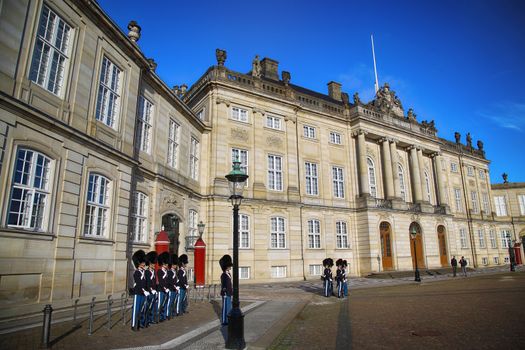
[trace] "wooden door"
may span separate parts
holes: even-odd
[[[381,244],[382,264],[383,270],[392,270],[393,268],[392,258],[391,239],[390,224],[383,221],[380,225],[380,238]]]
[[[421,233],[417,233],[415,241],[417,256],[417,264],[419,269],[424,268],[426,267],[424,259],[423,250],[422,237]],[[413,265],[414,269],[415,267],[414,244],[414,239],[410,238],[410,246]]]
[[[438,233],[439,249],[441,266],[443,267],[447,267],[448,265],[448,261],[447,250],[446,245],[445,230],[444,226],[439,226],[438,229]]]

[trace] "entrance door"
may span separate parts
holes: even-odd
[[[179,244],[180,244],[179,239],[179,219],[173,214],[167,214],[162,217],[162,224],[164,228],[168,235],[170,242],[169,250],[171,254],[178,254]]]
[[[441,225],[439,225],[437,231],[438,229],[438,236],[439,246],[440,258],[441,266],[443,267],[447,267],[448,265],[448,259],[446,246],[445,231],[445,227]]]
[[[410,225],[409,234],[409,239],[413,266],[415,269],[415,258],[416,258],[414,254],[414,240],[411,238],[410,233],[412,231],[412,227],[415,227],[417,233],[416,235],[415,242],[417,257],[417,262],[418,268],[424,268],[426,267],[424,259],[422,239],[422,235],[420,226],[416,223],[415,222]]]
[[[381,244],[382,262],[383,270],[392,270],[393,268],[392,260],[391,239],[390,224],[386,222],[382,222],[380,225],[380,238]]]

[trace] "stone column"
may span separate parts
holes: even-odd
[[[420,173],[421,189],[422,197],[422,201],[429,203],[428,198],[425,179],[424,162],[423,156],[421,148],[417,148],[417,152],[418,164]]]
[[[366,152],[366,143],[365,138],[366,132],[360,129],[357,133],[357,150],[358,154],[357,155],[358,162],[359,168],[358,166],[358,171],[360,190],[360,196],[362,197],[370,195],[369,188],[369,182],[367,161]]]
[[[391,162],[394,188],[394,194],[396,198],[401,198],[401,192],[400,181],[398,171],[398,167],[399,159],[397,151],[397,147],[396,140],[391,140],[390,145]]]
[[[394,189],[393,174],[393,170],[390,149],[389,144],[389,140],[385,138],[381,138],[380,142],[382,146],[382,156],[383,176],[383,180],[385,191],[385,199],[391,199],[395,196]]]
[[[411,146],[409,149],[410,155],[410,170],[411,182],[412,188],[413,202],[419,203],[422,201],[421,182],[419,163],[417,155],[417,151],[415,146]]]
[[[299,202],[300,200],[299,186],[300,180],[299,175],[298,150],[298,141],[299,137],[297,129],[297,114],[285,116],[286,134],[286,155],[287,153],[286,163],[288,178],[287,189],[288,187],[288,200],[291,202]]]
[[[442,158],[439,153],[435,153],[432,155],[433,161],[434,173],[436,180],[436,185],[437,187],[436,192],[438,196],[438,200],[437,201],[439,205],[448,205],[445,191],[445,187],[443,175],[442,162],[441,163]]]
[[[253,167],[249,171],[249,175],[253,177],[253,197],[259,199],[266,198],[265,178],[267,161],[265,158],[265,148],[262,130],[264,126],[264,118],[265,112],[257,108],[253,108],[253,124],[254,122],[253,135],[254,142],[253,153],[254,160]]]

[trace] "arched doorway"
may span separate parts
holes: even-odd
[[[444,226],[443,225],[439,225],[437,229],[438,236],[439,248],[441,266],[444,267],[448,266],[448,260],[446,244],[446,239],[445,234],[446,230]]]
[[[384,270],[392,270],[393,268],[392,260],[391,237],[391,233],[390,224],[387,222],[380,222],[380,238],[381,246],[382,262],[382,266]]]
[[[170,241],[169,249],[170,253],[178,255],[178,251],[180,243],[179,238],[179,219],[176,215],[172,214],[167,214],[162,217],[162,225],[167,233]]]
[[[413,221],[409,228],[409,238],[412,260],[413,266],[415,269],[415,261],[416,257],[414,253],[414,243],[412,238],[410,234],[415,228],[416,235],[415,242],[417,258],[417,262],[418,268],[425,268],[426,266],[424,259],[424,256],[422,240],[422,233],[421,228],[419,224]]]

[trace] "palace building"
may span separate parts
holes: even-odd
[[[0,258],[3,268],[0,274],[0,329],[19,315],[40,313],[45,304],[67,308],[77,299],[83,302],[126,292],[132,267],[130,256],[136,249],[154,250],[158,231],[166,231],[171,252],[190,255],[190,267],[199,222],[206,224],[202,238],[206,244],[206,283],[217,283],[221,272],[217,260],[233,250],[232,211],[226,177],[235,158],[249,176],[240,210],[240,283],[318,279],[326,257],[347,259],[351,277],[388,270],[412,270],[416,259],[421,269],[447,267],[452,256],[465,256],[472,268],[508,264],[510,244],[522,258],[519,241],[525,236],[525,192],[523,184],[490,185],[489,163],[480,140],[475,146],[469,133],[464,144],[458,132],[454,141],[440,138],[434,121],[426,121],[407,108],[387,83],[381,87],[372,101],[361,101],[358,93],[346,94],[338,82],[329,81],[326,95],[293,84],[290,72],[280,71],[277,60],[256,57],[243,74],[227,68],[227,51],[216,49],[216,62],[192,86],[168,87],[155,72],[156,63],[138,47],[142,28],[132,20],[124,34],[94,0],[5,0],[0,3]],[[417,233],[414,246],[410,233]]]

